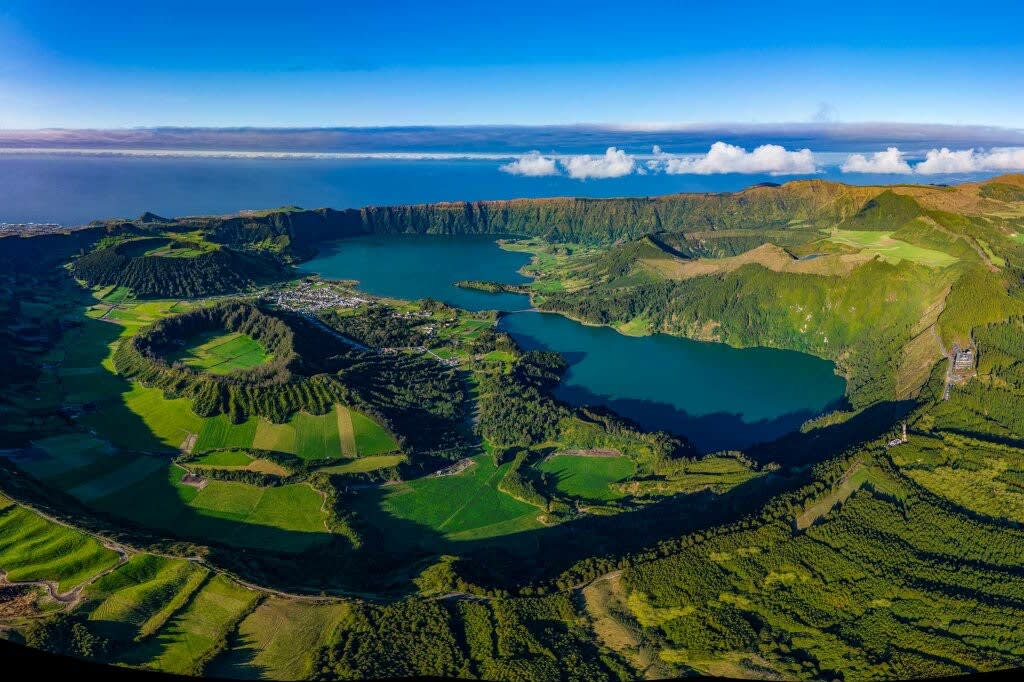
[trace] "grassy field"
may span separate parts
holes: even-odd
[[[263,488],[237,482],[212,480],[201,490],[180,483],[184,471],[162,456],[114,452],[102,441],[85,437],[76,442],[74,436],[38,440],[34,457],[17,460],[18,466],[47,484],[71,495],[88,505],[122,518],[197,540],[215,539],[242,546],[298,551],[327,540],[321,496],[309,486],[300,484]],[[254,460],[244,453],[218,452],[209,456],[213,462],[245,462],[244,468],[280,475],[288,472],[270,460]]]
[[[929,267],[942,268],[957,262],[958,258],[943,252],[918,246],[891,238],[892,232],[878,231],[840,230],[836,229],[829,238],[830,242],[854,247],[863,252],[880,256],[888,262],[896,264],[903,260],[915,262]]]
[[[613,488],[623,493],[637,497],[682,494],[690,494],[706,490],[721,494],[759,475],[749,467],[733,457],[711,455],[692,461],[678,463],[674,470],[666,471],[663,479],[629,481],[613,484]]]
[[[251,418],[240,424],[233,424],[227,416],[222,414],[205,420],[198,434],[194,449],[195,452],[202,452],[207,450],[227,448],[245,448],[252,447],[259,421],[257,418]]]
[[[216,246],[207,242],[187,240],[171,240],[167,243],[149,250],[144,253],[145,256],[155,257],[176,258],[189,258],[198,256],[216,249]]]
[[[164,625],[174,612],[183,606],[208,577],[210,571],[194,563],[180,559],[170,559],[148,554],[137,554],[117,569],[101,578],[87,588],[85,595],[92,604],[86,607],[89,611],[89,619],[97,625],[98,631],[109,637],[120,639],[142,639],[151,635]]]
[[[323,415],[316,416],[298,412],[292,419],[290,425],[294,430],[296,443],[295,454],[301,458],[308,460],[312,460],[341,457],[343,453],[338,428],[338,420],[335,412],[331,411]]]
[[[349,410],[354,433],[354,439],[358,456],[368,456],[393,452],[398,449],[398,445],[394,438],[381,426],[368,417],[360,413]]]
[[[205,334],[195,339],[192,343],[180,352],[169,358],[171,362],[179,360],[190,366],[215,374],[226,374],[239,370],[252,368],[268,361],[271,357],[261,343],[245,334],[234,332],[230,333],[217,332]]]
[[[131,296],[131,290],[122,286],[111,285],[100,290],[96,293],[97,298],[107,303],[118,304],[123,302]]]
[[[474,458],[475,465],[457,475],[431,478],[427,477],[380,489],[367,491],[355,501],[368,523],[378,525],[385,531],[402,532],[402,537],[388,537],[402,544],[420,542],[421,532],[415,527],[422,525],[453,540],[467,540],[493,537],[538,527],[536,507],[519,501],[497,490],[497,485],[510,465],[495,467],[490,456],[481,455]],[[387,524],[387,515],[412,524]]]
[[[351,609],[347,604],[310,604],[277,597],[269,597],[241,622],[233,639],[231,649],[213,662],[205,672],[210,676],[238,679],[260,679],[291,680],[308,679],[312,676],[316,653],[332,639],[335,629],[344,621]]]
[[[288,469],[269,459],[261,458],[255,458],[244,452],[236,450],[221,450],[210,453],[190,462],[188,466],[194,468],[241,469],[282,476],[288,475]]]
[[[116,445],[128,449],[151,450],[162,445],[166,448],[177,450],[191,434],[200,434],[208,420],[192,412],[191,401],[185,398],[167,399],[159,389],[144,387],[140,384],[133,384],[129,390],[120,396],[125,410],[115,409],[117,404],[109,404],[104,408],[86,416],[82,421]]]
[[[213,452],[195,461],[194,464],[198,465],[220,467],[236,467],[243,468],[249,465],[254,459],[244,452],[232,450],[221,451]]]
[[[396,466],[406,459],[404,455],[379,455],[360,458],[341,464],[323,468],[321,471],[334,474],[363,473]]]
[[[81,532],[49,521],[21,506],[10,505],[0,508],[0,571],[6,573],[7,580],[14,582],[42,580],[54,580],[62,592],[70,590],[117,564],[117,553],[102,546],[98,540]]]
[[[213,540],[244,547],[275,549],[281,551],[302,551],[327,540],[329,536],[324,525],[323,501],[320,495],[308,485],[300,484],[263,488],[237,482],[212,480],[201,490],[180,483],[183,469],[172,465],[93,503],[97,508],[151,527],[166,529],[180,536],[200,540]]]
[[[196,673],[195,664],[214,652],[228,634],[251,607],[258,597],[257,593],[234,583],[219,574],[206,583],[194,596],[184,609],[172,617],[156,635],[148,639],[126,656],[127,662],[167,672],[183,674]]]
[[[335,408],[337,416],[337,425],[342,456],[347,457],[356,457],[358,454],[355,438],[354,427],[352,422],[351,411],[346,407],[337,404]]]
[[[135,384],[121,394],[121,400],[129,415],[109,404],[106,408],[83,417],[83,422],[116,445],[136,450],[177,449],[183,446],[192,434],[197,435],[191,452],[200,453],[211,450],[256,448],[292,454],[307,460],[336,459],[344,457],[365,456],[394,452],[398,447],[393,437],[377,423],[365,415],[340,406],[324,415],[312,415],[300,412],[284,424],[275,424],[261,418],[252,418],[240,424],[233,424],[227,416],[201,417],[192,412],[190,401],[185,398],[167,399],[160,390]],[[115,376],[111,381],[120,382]]]
[[[592,457],[573,455],[554,455],[538,465],[538,469],[553,476],[557,482],[556,486],[559,491],[571,496],[590,500],[605,501],[620,498],[622,494],[610,487],[611,483],[622,481],[635,473],[635,464],[627,457]]]

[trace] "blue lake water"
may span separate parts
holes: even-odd
[[[801,353],[768,349],[735,349],[722,344],[705,343],[664,335],[627,337],[610,328],[586,326],[554,313],[517,312],[504,316],[499,324],[524,348],[560,351],[571,364],[556,395],[573,404],[605,405],[649,429],[662,429],[685,435],[704,451],[741,448],[788,433],[842,398],[846,386],[830,362]],[[377,295],[411,299],[430,297],[473,310],[521,311],[529,307],[527,296],[487,293],[456,288],[452,282],[462,279],[486,279],[512,283],[528,281],[515,271],[529,260],[526,254],[501,250],[490,238],[412,237],[361,237],[336,242],[302,268],[329,278],[359,279],[362,289]]]
[[[528,296],[513,294],[495,294],[456,287],[453,283],[462,280],[489,280],[512,284],[529,282],[516,271],[531,260],[529,254],[500,250],[492,237],[459,237],[390,236],[386,237],[365,237],[341,240],[321,249],[318,257],[301,265],[302,271],[339,279],[357,279],[365,290],[376,295],[407,299],[430,297],[470,310],[521,310],[529,307]]]

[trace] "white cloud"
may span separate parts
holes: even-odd
[[[575,179],[604,178],[613,178],[625,176],[633,173],[636,168],[636,163],[634,157],[614,147],[609,147],[603,156],[579,155],[571,156],[561,159],[561,163],[570,177]]]
[[[945,147],[940,149],[933,149],[927,153],[925,160],[915,166],[915,172],[926,175],[968,173],[990,171],[1017,171],[1024,170],[1024,148],[993,148],[988,151],[971,149],[953,151]]]
[[[654,170],[660,170],[668,174],[691,174],[706,175],[727,173],[785,175],[817,173],[817,165],[812,152],[808,149],[790,151],[781,146],[769,144],[760,146],[749,152],[744,148],[719,141],[712,144],[707,154],[698,156],[669,154],[661,151],[656,145],[653,150],[654,159],[648,162],[648,167]]]
[[[981,162],[974,149],[952,151],[945,147],[941,149],[933,149],[928,152],[925,160],[915,166],[916,173],[925,175],[967,173],[981,170]]]
[[[499,170],[514,175],[518,175],[532,177],[538,177],[549,176],[558,174],[555,158],[544,157],[539,151],[532,151],[510,163],[499,166]]]
[[[893,146],[881,152],[875,152],[870,159],[861,154],[851,154],[840,167],[843,173],[905,174],[909,174],[914,171],[904,158],[902,153],[898,148]]]

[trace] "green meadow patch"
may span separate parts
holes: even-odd
[[[247,467],[254,459],[246,453],[235,450],[226,450],[213,452],[198,459],[193,462],[197,465],[217,467]]]
[[[354,457],[358,455],[353,424],[350,410],[346,407],[336,404],[337,424],[342,457]]]
[[[248,448],[252,447],[258,427],[259,419],[251,418],[240,424],[233,424],[227,415],[221,414],[211,418],[206,418],[199,432],[193,451],[198,452],[228,448]]]
[[[0,509],[0,571],[5,572],[11,582],[44,580],[56,581],[59,591],[67,591],[81,584],[117,563],[117,553],[102,546],[98,540],[84,533],[49,521],[23,507],[13,505]]]
[[[167,672],[183,674],[198,674],[197,664],[215,652],[220,643],[244,616],[258,598],[258,593],[234,583],[222,576],[218,575],[205,584],[182,611],[171,618],[157,634],[129,653],[126,662],[137,664]]]
[[[144,525],[169,531],[179,536],[199,540],[214,540],[237,546],[272,549],[282,551],[300,551],[328,540],[322,496],[308,485],[299,483],[265,488],[238,482],[209,479],[201,489],[181,483],[184,469],[168,464],[166,468],[91,503],[99,509]]]
[[[166,399],[161,390],[133,384],[129,390],[121,394],[121,401],[130,414],[126,415],[123,410],[103,409],[83,417],[83,422],[118,446],[137,450],[177,449],[191,443],[191,452],[196,453],[225,449],[259,449],[292,454],[308,461],[390,453],[399,449],[395,439],[381,426],[367,416],[340,405],[323,415],[312,415],[301,411],[286,422],[278,425],[261,418],[252,418],[235,425],[227,415],[221,414],[214,417],[200,417],[192,411],[191,401],[186,398]]]
[[[365,473],[382,469],[394,467],[405,461],[405,455],[379,455],[359,458],[342,464],[326,467],[320,470],[327,473],[336,474]]]
[[[312,604],[273,596],[266,599],[238,625],[235,646],[214,661],[204,672],[212,676],[236,679],[260,679],[293,680],[308,679],[313,675],[316,656],[320,649],[331,641],[335,631],[350,613],[352,607],[346,603]]]
[[[342,453],[337,416],[333,410],[323,415],[312,415],[302,412],[295,414],[290,423],[296,434],[296,441],[295,454],[305,460],[331,459],[340,457]]]
[[[827,240],[835,243],[850,246],[871,254],[879,256],[885,261],[896,264],[903,260],[915,262],[929,267],[942,268],[957,262],[958,258],[943,252],[918,246],[892,238],[893,231],[857,230],[844,230],[836,229]]]
[[[127,562],[88,587],[86,597],[94,603],[88,618],[97,625],[100,632],[125,639],[143,638],[158,630],[191,596],[209,575],[208,570],[191,561],[166,558],[148,554],[136,554]]]
[[[379,424],[361,413],[349,409],[353,427],[355,444],[359,457],[392,452],[398,449],[398,445],[393,436]]]
[[[610,484],[622,481],[635,473],[635,463],[626,457],[596,457],[573,455],[554,455],[539,464],[537,468],[554,478],[557,489],[569,496],[592,500],[605,501],[620,498],[622,494],[611,488]]]
[[[201,335],[194,343],[168,359],[172,362],[180,361],[189,366],[215,374],[227,374],[239,370],[249,369],[269,361],[271,357],[260,342],[243,333],[235,332],[230,333],[217,332]]]
[[[538,527],[537,508],[500,492],[496,487],[509,467],[509,462],[496,468],[490,455],[478,455],[472,466],[456,475],[435,477],[425,477],[399,484],[378,489],[383,495],[376,502],[376,510],[368,505],[371,495],[367,494],[356,501],[368,522],[382,524],[382,529],[387,530],[388,524],[379,518],[384,513],[413,523],[406,531],[409,535],[393,539],[403,543],[416,544],[423,534],[414,530],[416,525],[424,525],[436,532],[454,540],[468,540],[493,537]]]

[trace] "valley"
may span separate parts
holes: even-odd
[[[1024,655],[1015,620],[1024,604],[1019,523],[1024,516],[1024,377],[1024,193],[1024,176],[950,186],[857,187],[813,179],[728,193],[603,200],[547,199],[306,211],[292,208],[239,215],[99,222],[81,231],[0,240],[1,338],[9,376],[0,398],[0,624],[7,637],[74,656],[170,672],[284,679],[426,675],[535,679],[611,679],[690,674],[795,678],[946,676],[1016,665]],[[947,386],[947,355],[954,346],[973,350],[973,364]]]

